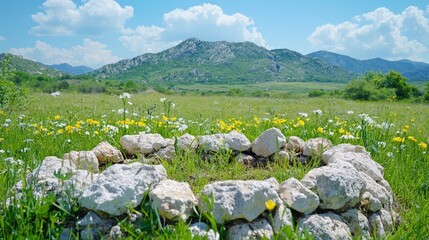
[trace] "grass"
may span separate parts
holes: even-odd
[[[58,238],[63,225],[74,221],[83,214],[77,205],[67,209],[55,205],[55,196],[45,196],[43,201],[37,201],[30,191],[24,193],[24,197],[7,209],[5,205],[8,190],[39,164],[47,156],[59,156],[74,150],[90,150],[105,139],[120,149],[119,138],[125,134],[135,134],[142,131],[159,133],[165,137],[179,136],[186,132],[195,135],[200,135],[237,130],[242,132],[252,141],[265,130],[271,127],[277,127],[287,136],[299,136],[305,140],[315,137],[329,138],[334,144],[347,143],[363,145],[385,169],[385,177],[391,185],[396,198],[400,204],[400,212],[403,222],[390,239],[427,239],[429,230],[429,161],[427,145],[429,140],[429,113],[427,105],[398,102],[361,102],[330,98],[298,98],[282,99],[212,96],[141,94],[135,95],[128,99],[110,95],[86,95],[69,93],[54,97],[47,94],[30,94],[26,108],[15,110],[10,116],[0,112],[0,200],[1,206],[0,239],[39,239]],[[310,166],[293,166],[280,161],[269,163],[266,167],[249,168],[239,163],[227,152],[221,153],[207,161],[201,160],[200,154],[185,152],[172,161],[162,161],[170,178],[180,181],[188,181],[196,194],[208,183],[215,180],[238,179],[265,179],[274,176],[280,183],[292,176],[300,179],[310,170]],[[145,238],[171,239],[189,238],[186,222],[175,226],[167,222],[159,222],[155,214],[145,202],[134,211],[143,215],[137,227],[129,222],[128,217],[119,219],[122,231],[131,239]],[[194,221],[202,216],[194,216]],[[162,103],[160,98],[166,98]]]

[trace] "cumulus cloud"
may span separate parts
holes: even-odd
[[[10,50],[11,54],[20,55],[26,58],[41,62],[45,64],[56,64],[67,63],[74,66],[85,65],[93,68],[97,68],[103,65],[115,62],[120,59],[111,53],[111,51],[107,49],[105,45],[99,42],[88,39],[85,39],[81,45],[77,45],[70,48],[58,48],[41,41],[36,41],[35,46],[30,48],[14,48]]]
[[[307,39],[315,48],[328,50],[353,56],[358,58],[365,59],[383,56],[386,58],[394,60],[405,58],[420,61],[425,61],[429,62],[429,12],[413,6],[410,6],[400,13],[396,14],[384,7],[379,8],[373,11],[356,16],[352,21],[347,21],[336,25],[330,24],[321,25],[315,29]]]
[[[6,40],[5,37],[4,37],[0,35],[0,41]]]
[[[250,41],[262,46],[266,46],[266,42],[261,33],[257,29],[253,21],[248,17],[240,13],[235,13],[231,15],[224,13],[221,7],[211,4],[205,4],[184,9],[176,9],[163,15],[164,26],[140,26],[135,29],[127,29],[124,33],[120,40],[124,46],[133,51],[154,52],[160,51],[172,46],[185,39],[195,37],[203,40],[212,41],[224,40],[231,41]]]
[[[94,35],[98,35],[110,32],[122,31],[124,28],[125,21],[133,16],[133,8],[129,6],[122,7],[114,0],[91,0],[83,1],[82,5],[78,6],[73,0],[46,0],[42,6],[42,11],[32,15],[32,19],[37,25],[30,30],[30,33],[36,35],[72,35],[77,34]]]

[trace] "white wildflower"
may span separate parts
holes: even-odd
[[[386,147],[386,142],[380,141],[378,142],[378,146],[383,148]]]
[[[305,118],[309,117],[308,116],[308,114],[303,112],[298,113],[299,116]]]
[[[350,114],[354,114],[354,111],[350,110],[346,112],[348,113],[346,114],[352,115]]]
[[[130,99],[131,98],[131,94],[126,92],[125,92],[118,97],[121,99],[126,98]]]
[[[2,149],[0,149],[0,154],[2,154],[6,152]]]
[[[393,153],[392,152],[388,152],[387,155],[389,157],[393,157]]]
[[[162,103],[166,100],[165,96],[164,98],[160,98],[160,102]]]
[[[323,111],[322,113],[322,110],[318,109],[319,110],[314,110],[313,113],[317,115],[322,115]]]
[[[178,127],[178,131],[182,132],[186,130],[188,127],[186,124],[183,124]]]
[[[53,92],[49,95],[56,97],[61,95],[61,92],[57,91],[55,92]]]

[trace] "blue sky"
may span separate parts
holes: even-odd
[[[288,0],[256,1],[242,0],[207,1],[194,0],[190,1],[116,0],[8,0],[0,2],[0,52],[9,52],[48,64],[68,63],[75,66],[84,65],[96,68],[126,58],[131,58],[148,52],[153,53],[161,51],[173,46],[188,38],[195,37],[202,40],[213,41],[224,40],[237,42],[250,41],[269,49],[286,48],[305,54],[319,50],[327,50],[361,59],[367,59],[379,57],[391,60],[407,59],[429,63],[429,1],[373,0],[352,1],[348,0],[311,1],[307,0],[296,1]]]

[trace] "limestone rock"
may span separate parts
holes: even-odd
[[[318,168],[313,169],[305,175],[301,182],[305,186],[314,192],[316,192],[319,197],[320,203],[319,207],[323,209],[329,209],[338,210],[345,207],[354,207],[359,201],[364,189],[364,179],[363,181],[355,169],[335,168],[327,166]]]
[[[314,211],[319,205],[319,197],[314,193],[303,185],[300,181],[294,178],[290,178],[282,183],[279,188],[278,192],[281,199],[291,208],[301,213],[308,214]]]
[[[370,192],[373,197],[377,199],[385,206],[390,207],[393,203],[393,197],[392,193],[382,186],[375,181],[369,176],[364,173],[360,172],[359,174],[360,176],[364,181],[364,192]]]
[[[125,135],[121,137],[120,142],[121,146],[123,147],[127,154],[133,155],[138,154],[150,154],[160,149],[162,147],[161,146],[165,145],[164,138],[159,134],[141,134],[137,135]]]
[[[227,233],[227,239],[232,240],[248,240],[265,238],[270,240],[274,235],[273,229],[267,220],[263,218],[259,218],[249,223],[242,223],[234,225],[228,228]]]
[[[297,152],[303,152],[303,150],[305,146],[305,141],[300,138],[296,136],[290,136],[286,145],[286,149],[290,151]]]
[[[249,141],[245,135],[240,133],[235,130],[234,130],[227,134],[224,134],[225,142],[226,147],[239,152],[247,151],[251,146],[251,142]]]
[[[361,236],[364,239],[370,239],[370,230],[368,220],[358,209],[353,208],[341,214],[341,216],[343,220],[348,226],[352,235],[355,237]]]
[[[176,156],[176,152],[174,146],[170,145],[166,147],[161,149],[157,152],[155,154],[156,157],[160,159],[169,160],[171,160],[175,158]]]
[[[376,213],[373,213],[368,216],[368,220],[371,234],[372,234],[375,232],[378,238],[386,235],[386,230],[385,232],[383,224],[380,214]]]
[[[367,211],[374,212],[379,211],[382,207],[382,203],[369,192],[364,192],[364,193],[361,198],[360,202],[361,208],[365,209]]]
[[[276,128],[270,128],[262,133],[261,135],[256,138],[252,145],[252,150],[255,154],[260,156],[267,157],[279,151],[280,151],[281,148],[285,146],[286,142],[286,137],[282,134],[280,130]]]
[[[200,237],[204,237],[204,239],[211,240],[219,240],[220,238],[220,237],[219,233],[215,233],[212,229],[209,229],[209,227],[206,223],[202,222],[198,222],[190,225],[188,229],[191,231],[192,237],[196,237],[196,236]]]
[[[116,216],[120,215],[126,212],[127,206],[135,207],[140,204],[146,191],[162,180],[167,179],[167,174],[165,168],[161,165],[148,165],[136,162],[127,165],[121,164],[112,165],[101,173],[99,177],[87,188],[84,191],[78,200],[81,206],[94,211],[101,211],[108,214]]]
[[[99,143],[96,147],[92,149],[98,160],[99,164],[112,163],[116,163],[123,162],[124,158],[121,152],[116,148],[106,141],[102,141],[104,142]]]
[[[271,199],[278,205],[281,204],[281,200],[278,196],[277,192],[271,187],[270,183],[264,181],[250,180],[245,181],[239,180],[230,180],[224,181],[214,182],[205,186],[202,191],[202,197],[207,196],[209,199],[212,194],[214,201],[214,205],[212,210],[217,223],[222,224],[229,221],[242,218],[251,221],[257,218],[261,213],[265,211],[265,202]],[[202,198],[200,197],[199,206],[202,211],[208,211],[206,204]]]
[[[199,147],[201,147],[204,151],[209,152],[218,152],[222,149],[225,148],[225,139],[224,134],[214,134],[212,135],[208,135],[200,136],[198,143]]]
[[[292,213],[289,208],[284,205],[285,204],[280,204],[276,209],[276,211],[273,219],[272,226],[275,233],[278,233],[282,227],[283,228],[285,226],[293,226]]]
[[[186,133],[176,139],[177,143],[177,146],[178,148],[183,150],[192,149],[196,149],[198,146],[198,142],[196,138],[194,136],[187,133]]]
[[[352,239],[351,237],[351,233],[348,226],[344,223],[340,216],[332,212],[320,214],[314,214],[308,215],[303,218],[298,220],[298,227],[301,233],[306,229],[313,235],[315,240],[323,240],[327,239],[338,240]]]
[[[194,195],[188,183],[183,182],[179,182],[171,180],[163,180],[152,190],[151,190],[149,195],[152,201],[151,203],[152,209],[157,209],[160,215],[161,216],[167,219],[174,220],[181,219],[186,221],[193,211],[194,207],[196,207],[198,203],[197,199]]]
[[[303,155],[307,156],[311,156],[320,155],[325,151],[333,147],[333,145],[330,140],[323,138],[312,138],[314,139],[310,139],[307,141],[305,143],[303,151]]]
[[[264,180],[264,181],[269,183],[274,190],[278,191],[280,185],[277,180],[276,178],[272,177],[270,178]]]
[[[62,175],[70,174],[74,172],[76,170],[74,165],[67,159],[60,159],[56,157],[52,156],[51,156],[44,158],[44,159],[40,165],[29,174],[27,176],[27,181],[35,181],[35,182],[52,178],[57,178],[57,176]]]
[[[99,163],[97,158],[93,151],[71,151],[70,153],[66,153],[63,155],[63,159],[66,160],[70,161],[72,165],[74,165],[77,169],[86,170],[92,172],[99,172]]]

